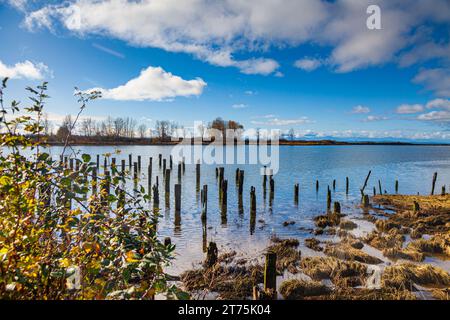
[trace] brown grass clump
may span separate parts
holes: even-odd
[[[332,291],[328,287],[324,285],[319,282],[313,281],[308,281],[302,280],[295,279],[284,281],[281,285],[279,290],[281,295],[287,300],[297,300],[305,298],[305,297],[318,296],[329,294]]]
[[[181,276],[181,280],[186,290],[190,292],[217,292],[222,299],[247,299],[251,297],[253,289],[253,286],[263,282],[263,267],[258,265],[247,267],[224,267],[217,263],[214,267],[206,269],[197,269],[184,272]]]
[[[447,288],[443,289],[433,289],[432,291],[432,295],[435,299],[442,300],[450,300],[450,288]]]
[[[305,240],[305,246],[315,251],[323,251],[323,247],[320,246],[320,241],[315,238],[308,238],[306,239]]]
[[[450,232],[445,234],[437,234],[428,240],[424,239],[415,240],[408,244],[407,248],[411,250],[415,250],[422,253],[429,255],[443,255],[445,258],[450,259]]]
[[[361,263],[344,261],[331,257],[307,257],[301,260],[301,267],[303,272],[315,280],[329,279],[337,286],[356,286],[364,284],[366,277],[367,267]]]
[[[371,289],[361,288],[339,288],[333,291],[329,296],[324,297],[325,299],[330,300],[417,300],[416,296],[408,290],[399,290],[392,288]]]
[[[448,273],[441,269],[428,264],[423,264],[419,265],[411,263],[404,263],[402,264],[390,266],[386,268],[382,275],[382,285],[386,287],[391,287],[399,289],[403,289],[412,290],[416,284],[428,287],[439,288],[450,286],[450,276]]]
[[[409,260],[417,262],[422,262],[425,258],[424,254],[415,250],[408,249],[394,248],[388,248],[384,250],[383,251],[383,255],[392,260],[398,260],[400,259]]]
[[[378,258],[371,256],[364,252],[358,249],[354,248],[348,244],[344,243],[335,244],[329,245],[325,248],[324,253],[330,256],[338,258],[343,260],[354,261],[370,264],[378,264],[384,262]]]
[[[324,215],[320,215],[314,218],[315,223],[318,228],[322,228],[331,227],[339,225],[342,215],[338,214],[331,213]]]
[[[352,230],[356,228],[357,228],[357,224],[352,221],[348,220],[341,220],[339,227],[342,229],[348,230]]]
[[[396,247],[400,247],[402,246],[404,241],[405,241],[405,237],[403,235],[399,234],[385,234],[375,231],[373,231],[373,232],[366,236],[363,240],[365,242],[371,246],[372,246],[380,250],[382,250],[388,248]]]
[[[450,229],[450,215],[447,213],[450,212],[450,195],[438,196],[424,196],[402,195],[378,195],[373,197],[373,201],[384,206],[395,210],[396,214],[390,215],[387,222],[379,222],[379,230],[384,231],[395,225],[400,225],[408,228],[417,229],[416,235],[421,234],[449,233]],[[419,204],[420,210],[415,212],[412,205],[415,201]]]
[[[299,241],[296,239],[286,239],[272,238],[272,242],[274,242],[274,244],[268,247],[267,250],[276,253],[277,257],[277,272],[280,273],[287,269],[290,272],[294,274],[298,272],[298,267],[301,257],[301,252],[296,249],[299,245]]]
[[[392,222],[388,220],[377,220],[375,223],[376,228],[380,231],[383,232],[388,232],[393,229],[397,229],[400,230],[401,226],[400,224]]]

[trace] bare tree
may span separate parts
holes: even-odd
[[[147,128],[145,124],[140,124],[138,128],[138,133],[140,138],[145,138],[145,136]]]

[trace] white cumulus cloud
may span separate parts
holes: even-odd
[[[304,58],[296,61],[295,60],[294,66],[297,68],[307,71],[312,71],[318,68],[322,65],[322,63],[319,59],[309,58]]]
[[[145,100],[156,101],[170,100],[178,96],[196,96],[200,95],[207,84],[200,77],[192,80],[185,80],[178,76],[176,76],[169,72],[164,71],[161,67],[151,67],[151,66],[141,71],[140,75],[124,84],[112,89],[97,88],[93,88],[85,91],[101,91],[103,99],[122,100],[130,100],[141,101]]]
[[[7,77],[13,79],[19,79],[40,80],[44,79],[46,76],[50,75],[49,67],[42,63],[34,63],[28,60],[23,62],[19,62],[12,66],[9,66],[0,61],[0,78]]]

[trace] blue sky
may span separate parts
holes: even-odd
[[[149,126],[154,126],[155,120],[169,119],[188,127],[198,120],[207,122],[219,116],[240,121],[246,128],[295,129],[298,136],[320,137],[438,141],[450,142],[450,47],[449,43],[450,3],[444,0],[420,1],[405,0],[377,1],[352,0],[320,1],[250,1],[234,0],[220,1],[187,0],[183,2],[157,0],[149,1],[105,0],[100,1],[80,0],[65,3],[21,0],[1,0],[0,5],[0,77],[11,76],[6,98],[27,101],[23,87],[48,79],[51,99],[46,108],[50,118],[57,124],[65,114],[76,114],[77,105],[73,95],[74,85],[83,90],[100,89],[104,97],[88,107],[84,114],[99,119],[109,116],[131,116]],[[378,4],[381,10],[381,30],[369,30],[366,25],[368,4]]]

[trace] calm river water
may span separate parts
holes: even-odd
[[[76,152],[92,154],[94,161],[96,154],[112,153],[119,148],[122,152],[115,156],[119,165],[124,158],[128,162],[128,154],[133,154],[133,161],[137,161],[137,155],[142,155],[142,173],[140,183],[147,188],[147,168],[149,157],[153,157],[153,181],[159,176],[161,210],[162,216],[159,226],[160,237],[170,236],[176,247],[177,256],[171,271],[175,273],[190,268],[194,262],[202,261],[204,254],[202,250],[204,240],[217,242],[220,250],[230,248],[251,257],[259,257],[272,235],[303,239],[311,236],[309,229],[314,228],[313,217],[326,211],[326,200],[327,184],[331,187],[333,179],[336,179],[336,190],[332,192],[333,201],[341,201],[342,213],[355,213],[356,205],[360,199],[360,189],[369,170],[373,170],[366,190],[371,194],[374,186],[378,187],[378,179],[382,184],[382,189],[393,194],[395,181],[399,180],[399,193],[410,194],[426,194],[430,192],[433,172],[438,172],[438,192],[445,183],[450,189],[450,147],[432,146],[279,146],[279,172],[274,176],[275,184],[275,195],[270,208],[268,192],[265,201],[263,195],[261,165],[239,164],[225,165],[225,179],[228,179],[228,207],[226,224],[221,218],[218,197],[218,187],[215,174],[216,165],[201,165],[201,185],[208,184],[208,216],[206,236],[202,230],[200,196],[196,189],[196,179],[195,164],[187,164],[185,173],[182,178],[182,204],[179,224],[175,224],[173,184],[177,183],[177,166],[175,162],[171,179],[171,189],[170,208],[165,208],[162,172],[158,165],[158,153],[168,159],[172,149],[170,146],[122,146],[118,147],[94,146],[73,147]],[[245,170],[243,214],[239,213],[237,203],[237,189],[235,183],[235,171],[238,167]],[[254,233],[250,234],[249,201],[250,186],[256,186],[257,206],[256,226]],[[294,186],[297,182],[301,186],[298,206],[294,202]],[[61,152],[61,147],[52,147],[50,151],[55,157]],[[348,176],[350,183],[349,196],[345,192],[345,180]],[[282,226],[284,221],[295,221],[290,226]],[[316,180],[319,180],[320,188],[317,194],[315,188]]]

